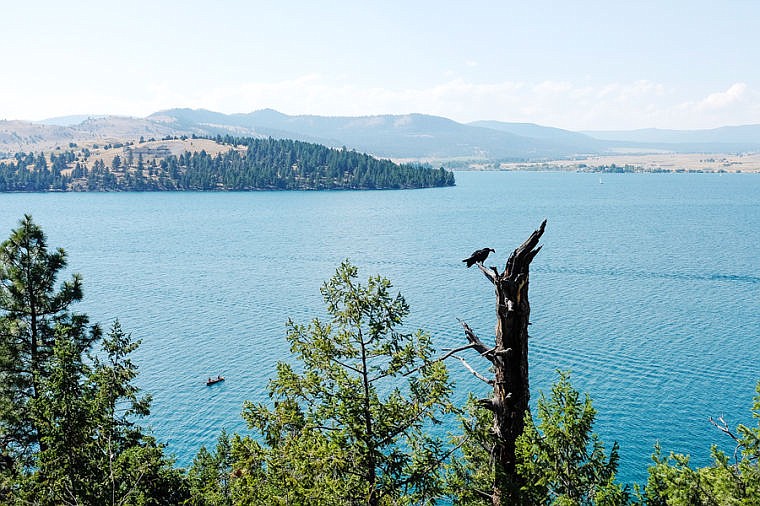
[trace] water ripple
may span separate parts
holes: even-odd
[[[77,308],[105,325],[115,317],[142,343],[134,359],[140,367],[139,385],[155,397],[148,423],[182,465],[189,465],[200,444],[213,445],[220,429],[246,431],[240,412],[244,401],[266,402],[266,387],[278,360],[290,360],[284,325],[289,318],[302,324],[325,314],[319,288],[345,257],[360,267],[360,277],[378,273],[390,278],[412,307],[406,328],[425,328],[439,349],[464,343],[457,317],[467,321],[484,340],[493,339],[494,315],[493,287],[477,270],[464,268],[461,262],[475,248],[489,246],[497,250],[488,263],[503,266],[507,256],[545,217],[549,219],[542,250],[531,267],[531,383],[534,402],[539,390],[548,392],[558,370],[572,370],[574,386],[590,394],[598,411],[597,431],[605,441],[620,442],[622,481],[644,481],[654,440],[660,439],[665,449],[691,453],[696,465],[709,459],[709,444],[721,442],[706,417],[721,414],[736,423],[753,423],[748,411],[760,369],[759,265],[755,254],[760,238],[760,177],[725,176],[720,178],[658,175],[610,175],[602,186],[592,177],[572,174],[459,173],[457,188],[416,192],[104,194],[1,195],[0,228],[10,230],[23,213],[30,212],[47,233],[51,245],[66,247],[72,269],[84,274],[85,301]],[[455,363],[450,366],[458,403],[471,391],[480,394],[485,386]],[[207,388],[205,378],[220,373],[228,380]]]
[[[568,267],[548,266],[538,265],[532,270],[535,272],[543,272],[559,274],[573,274],[591,276],[622,278],[655,279],[664,279],[686,281],[708,281],[756,284],[760,283],[760,276],[748,274],[706,273],[672,272],[664,272],[644,271],[632,269],[625,269],[617,267],[603,268],[588,268]]]

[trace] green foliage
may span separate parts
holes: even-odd
[[[618,462],[618,446],[614,444],[608,458],[605,454],[604,446],[596,434],[592,434],[595,411],[588,396],[582,402],[578,391],[573,389],[567,374],[561,373],[558,382],[554,385],[549,400],[542,393],[537,403],[537,425],[528,411],[525,415],[525,430],[516,443],[517,469],[527,485],[520,491],[522,504],[585,505],[620,505],[628,503],[628,493],[614,481]],[[495,470],[491,455],[494,442],[492,433],[493,417],[491,412],[477,405],[472,396],[467,403],[466,416],[462,417],[463,437],[458,442],[462,449],[462,456],[450,465],[449,486],[456,505],[491,505],[491,491],[495,478]]]
[[[243,414],[250,427],[258,432],[260,439],[240,438],[233,446],[244,504],[432,504],[442,492],[441,465],[448,455],[441,440],[431,434],[443,415],[453,409],[448,400],[451,388],[444,363],[432,360],[433,351],[429,336],[421,331],[405,333],[398,329],[409,310],[403,296],[390,294],[391,282],[379,276],[370,277],[366,286],[357,283],[357,268],[345,261],[321,290],[331,319],[328,324],[316,319],[306,326],[289,322],[287,337],[299,366],[279,362],[276,376],[268,390],[274,406],[247,403]]]
[[[163,453],[163,448],[143,433],[132,417],[148,415],[150,397],[141,397],[133,383],[138,371],[129,356],[138,346],[116,321],[105,339],[97,327],[88,328],[86,316],[69,312],[70,305],[82,298],[81,280],[77,275],[55,290],[56,275],[66,266],[64,250],[48,253],[44,234],[29,216],[25,216],[20,225],[0,247],[0,354],[0,451],[0,501],[5,504],[113,504],[134,505],[175,504],[186,498],[188,489],[183,475]],[[93,345],[99,342],[101,346],[97,354],[93,354]]]
[[[39,153],[36,157],[34,153],[17,153],[11,162],[0,162],[0,192],[13,191],[51,191],[66,190],[71,181],[71,177],[63,174],[68,168],[68,164],[76,160],[73,150],[62,153],[54,153],[50,155],[51,164],[49,166],[43,154]]]
[[[453,498],[456,505],[492,505],[491,493],[496,477],[496,471],[491,455],[494,444],[492,432],[493,420],[493,413],[479,405],[476,398],[470,393],[463,413],[459,417],[463,435],[454,438],[455,445],[461,448],[461,455],[452,461],[448,467],[447,486],[449,494]]]
[[[34,453],[33,465],[18,474],[12,495],[18,503],[51,504],[108,504],[141,505],[176,504],[188,498],[188,487],[182,471],[173,467],[173,461],[164,455],[163,448],[141,430],[130,418],[148,414],[148,397],[137,397],[138,390],[131,383],[136,375],[136,369],[127,356],[137,345],[122,330],[117,320],[102,343],[101,353],[106,359],[91,357],[85,362],[82,354],[64,334],[55,343],[50,375],[44,381],[38,409],[34,410],[36,423],[43,434],[39,450]]]
[[[128,506],[157,506],[182,504],[189,499],[189,489],[186,477],[182,470],[175,467],[173,459],[166,457],[163,445],[158,444],[152,437],[143,436],[140,441],[123,449],[115,458],[112,464],[103,468],[101,496],[94,504],[118,504]]]
[[[339,442],[330,442],[326,436],[317,430],[307,430],[303,428],[286,437],[278,446],[263,445],[251,438],[236,436],[233,441],[234,477],[232,491],[234,504],[253,506],[263,504],[281,505],[306,504],[317,506],[327,506],[355,502],[367,504],[367,497],[354,498],[361,492],[353,489],[362,485],[361,477],[351,475],[349,471],[348,452]]]
[[[216,448],[213,453],[202,447],[196,456],[188,474],[190,485],[191,499],[188,503],[194,506],[229,506],[233,505],[230,487],[230,481],[232,477],[233,462],[232,451],[232,443],[227,433],[223,430],[218,439]]]
[[[107,336],[100,343],[102,353],[91,357],[93,365],[93,370],[89,377],[94,393],[95,412],[99,415],[100,430],[116,444],[127,444],[140,436],[140,429],[134,425],[133,416],[143,417],[149,415],[151,398],[148,394],[138,398],[139,390],[133,383],[138,374],[137,367],[129,356],[140,346],[140,341],[133,341],[130,334],[124,332],[119,321],[115,320]]]
[[[689,456],[671,453],[667,457],[663,455],[660,446],[656,445],[643,500],[650,505],[760,505],[760,382],[757,383],[752,412],[753,416],[758,422],[758,427],[749,427],[740,424],[735,431],[731,431],[722,420],[716,425],[735,441],[737,447],[731,458],[715,446],[711,448],[712,464],[702,468],[692,469],[689,464]]]
[[[92,389],[85,381],[89,369],[82,361],[82,353],[66,335],[59,335],[55,345],[49,376],[43,380],[41,397],[35,400],[35,421],[41,432],[40,450],[35,459],[35,467],[30,470],[24,494],[38,502],[49,504],[87,502],[92,503],[97,495],[97,484],[90,478],[96,474],[99,461],[93,458],[96,451],[95,442],[90,436],[92,413],[89,401]]]
[[[530,413],[526,413],[525,432],[517,439],[518,472],[524,477],[527,484],[522,492],[530,504],[579,505],[615,505],[628,503],[628,493],[614,481],[618,463],[618,445],[614,442],[608,458],[605,453],[604,445],[592,431],[596,412],[588,395],[581,401],[579,392],[572,388],[568,374],[560,372],[559,381],[553,385],[549,400],[541,393],[537,403],[537,417],[539,421],[536,425]]]
[[[0,319],[0,408],[0,450],[25,466],[36,445],[46,445],[42,440],[45,436],[34,409],[43,405],[39,401],[43,396],[43,383],[51,377],[54,360],[54,346],[58,338],[65,337],[77,353],[83,353],[101,334],[97,327],[87,328],[88,319],[85,315],[70,313],[70,306],[82,298],[81,278],[75,274],[57,289],[55,285],[59,272],[66,267],[66,254],[61,248],[49,253],[44,232],[27,214],[7,240],[0,245]]]

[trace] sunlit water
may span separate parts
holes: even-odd
[[[532,400],[550,389],[557,369],[572,370],[573,385],[590,394],[599,412],[595,429],[609,446],[616,439],[621,445],[621,480],[644,482],[652,448],[658,439],[665,450],[692,453],[694,464],[707,464],[711,443],[730,443],[707,420],[723,414],[729,423],[753,423],[749,410],[756,380],[760,379],[760,175],[606,175],[601,185],[598,176],[572,173],[458,173],[455,188],[408,191],[336,192],[0,194],[0,232],[3,239],[25,211],[48,233],[49,244],[66,248],[71,269],[85,276],[85,301],[76,308],[107,327],[116,316],[142,345],[136,355],[140,386],[155,398],[148,423],[182,465],[188,465],[201,444],[212,444],[221,429],[245,431],[240,412],[244,400],[266,401],[265,388],[277,361],[289,357],[284,328],[288,318],[305,323],[324,312],[318,288],[346,257],[359,266],[362,279],[375,272],[390,278],[412,306],[408,325],[427,329],[440,349],[465,342],[457,318],[467,321],[485,339],[493,334],[495,310],[492,286],[475,268],[466,269],[460,260],[476,248],[493,247],[497,252],[487,263],[500,265],[545,217],[548,221],[542,250],[532,263],[530,292],[532,311],[530,360]],[[486,386],[452,362],[459,402],[471,391],[484,395]],[[222,373],[228,381],[206,388],[206,377]],[[487,367],[474,355],[469,362],[484,371]]]

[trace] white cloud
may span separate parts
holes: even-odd
[[[685,101],[673,107],[673,115],[680,118],[687,124],[702,124],[704,128],[727,125],[751,124],[760,122],[760,91],[750,88],[744,81],[733,84],[723,91],[711,92],[702,97],[698,97],[693,100]]]
[[[712,93],[696,105],[697,110],[718,110],[735,104],[743,100],[747,90],[747,84],[739,82],[734,84],[726,90],[721,92]]]
[[[174,97],[176,105],[217,110],[223,112],[247,112],[268,107],[290,114],[306,114],[360,116],[383,114],[403,114],[415,112],[444,116],[462,122],[484,119],[536,123],[575,130],[596,129],[628,129],[652,127],[681,129],[706,128],[757,121],[760,97],[744,83],[734,84],[724,91],[708,93],[691,101],[680,100],[680,89],[648,80],[594,84],[547,80],[535,83],[516,81],[477,83],[459,78],[422,88],[407,88],[361,87],[342,81],[333,81],[321,75],[309,74],[289,80],[265,83],[247,83],[236,86],[219,87],[187,97]]]
[[[540,95],[555,94],[562,94],[567,92],[573,89],[573,85],[568,82],[548,81],[544,81],[532,87],[536,93]]]
[[[757,122],[760,117],[760,93],[741,81],[721,90],[708,90],[701,95],[684,98],[683,90],[667,84],[646,80],[593,83],[586,79],[580,82],[566,80],[477,82],[456,77],[427,87],[394,88],[353,85],[346,77],[332,77],[319,74],[307,74],[286,80],[263,82],[249,82],[191,89],[166,81],[117,89],[107,87],[63,90],[55,96],[40,92],[26,103],[21,99],[4,105],[0,117],[36,119],[58,115],[85,113],[142,116],[171,107],[203,108],[227,113],[252,111],[265,108],[273,108],[288,114],[307,114],[361,116],[383,114],[403,114],[415,112],[444,116],[462,122],[484,119],[536,123],[575,130],[598,129],[628,129],[652,127],[686,129]]]

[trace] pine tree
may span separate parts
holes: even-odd
[[[618,462],[618,445],[614,443],[608,456],[601,440],[592,431],[596,413],[588,396],[581,400],[579,392],[573,388],[567,374],[560,373],[559,381],[554,384],[549,398],[541,394],[537,403],[537,424],[529,411],[526,412],[524,432],[516,439],[516,469],[523,484],[516,504],[570,506],[593,505],[617,506],[629,504],[628,491],[615,481]],[[466,416],[462,418],[464,433],[461,439],[462,457],[455,460],[450,468],[449,486],[455,505],[492,505],[493,501],[490,488],[496,476],[491,454],[493,436],[491,432],[492,414],[471,397],[467,405]]]
[[[618,462],[618,445],[614,442],[608,457],[599,436],[592,432],[596,413],[588,394],[582,401],[579,392],[572,387],[568,373],[560,373],[559,380],[554,384],[549,399],[542,392],[537,403],[537,425],[530,413],[526,412],[525,431],[517,440],[518,471],[524,478],[523,498],[530,504],[585,505],[623,505],[628,503],[628,494],[615,480]]]
[[[736,445],[731,457],[716,446],[711,447],[712,465],[694,469],[690,465],[690,456],[672,453],[664,457],[659,444],[655,447],[655,452],[652,458],[654,463],[649,469],[649,475],[642,501],[651,506],[667,505],[686,506],[699,505],[760,505],[760,382],[757,382],[751,413],[759,425],[752,427],[741,424],[732,430],[722,417],[709,420]]]
[[[178,504],[188,498],[188,488],[184,476],[163,453],[163,449],[135,423],[134,418],[148,414],[150,397],[141,395],[133,383],[138,371],[129,356],[138,346],[116,321],[104,340],[97,326],[89,327],[86,315],[70,313],[70,305],[82,298],[81,280],[77,274],[55,290],[56,276],[66,265],[64,250],[48,252],[44,234],[29,216],[25,216],[20,226],[0,248],[0,378],[0,503],[52,505],[67,504]],[[92,349],[98,342],[102,345],[96,354]]]
[[[100,334],[97,325],[88,329],[88,318],[84,315],[70,312],[71,305],[82,298],[81,277],[75,274],[56,289],[55,285],[59,272],[66,267],[66,254],[62,248],[48,252],[45,235],[29,215],[25,215],[20,224],[0,246],[0,326],[0,404],[3,408],[0,412],[0,450],[17,459],[25,460],[36,447],[45,448],[45,434],[37,422],[38,418],[33,411],[35,404],[43,395],[43,384],[50,376],[55,343],[63,329],[75,348],[82,354]]]
[[[224,429],[218,439],[216,449],[212,452],[202,447],[196,456],[188,474],[191,485],[191,499],[190,503],[194,506],[229,506],[233,505],[230,481],[232,477],[233,466],[232,441]]]
[[[261,441],[247,438],[234,445],[243,493],[249,497],[254,493],[260,503],[327,504],[432,504],[442,493],[442,464],[449,454],[433,429],[445,413],[453,409],[448,400],[451,387],[444,364],[431,359],[433,352],[429,336],[421,331],[405,334],[400,327],[409,310],[403,296],[390,294],[391,282],[379,276],[370,277],[366,287],[356,282],[357,268],[345,261],[321,290],[331,319],[328,324],[316,319],[308,326],[289,323],[288,338],[292,351],[300,364],[296,367],[284,362],[277,365],[277,377],[270,383],[269,392],[274,406],[247,404],[244,415],[250,426],[262,435]]]

